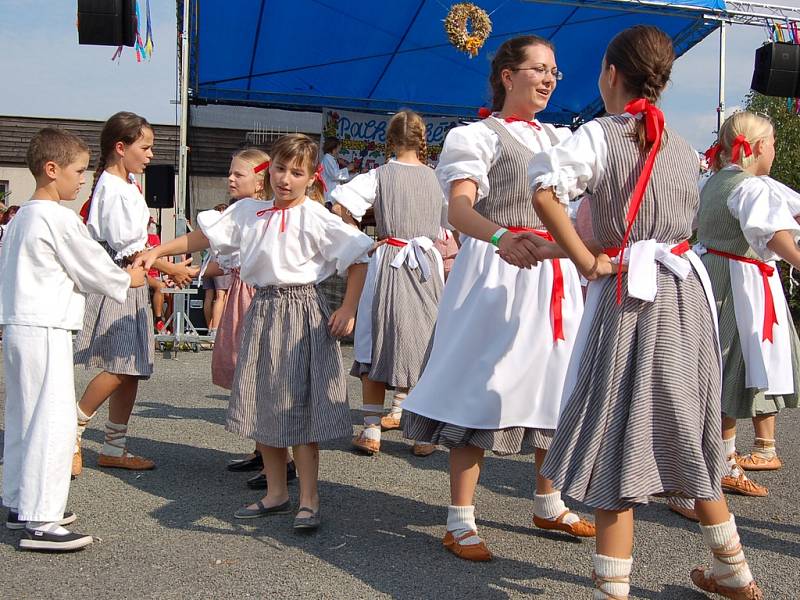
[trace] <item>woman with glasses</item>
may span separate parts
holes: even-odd
[[[500,46],[492,62],[490,81],[495,112],[478,122],[450,130],[436,172],[448,200],[448,217],[451,225],[460,232],[463,243],[443,293],[431,355],[421,379],[404,403],[404,435],[411,439],[450,447],[451,502],[443,545],[462,559],[488,561],[493,556],[477,533],[474,515],[474,495],[485,451],[503,455],[519,453],[524,445],[533,446],[537,468],[542,464],[560,413],[561,391],[583,308],[579,278],[573,264],[566,260],[543,260],[548,236],[533,209],[526,173],[530,158],[571,135],[568,129],[559,129],[536,120],[536,114],[545,109],[560,77],[551,42],[533,35],[510,39]],[[594,526],[567,509],[551,482],[537,474],[533,521],[536,526],[583,537],[594,536]],[[517,236],[524,231],[537,234],[536,242]],[[528,269],[518,267],[530,259],[538,264]]]

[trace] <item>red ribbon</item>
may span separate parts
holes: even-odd
[[[750,145],[744,135],[741,134],[737,135],[732,144],[731,153],[732,162],[738,164],[740,160],[742,149],[746,158],[752,156],[752,150]]]
[[[483,119],[487,118],[492,115],[492,111],[486,107],[482,107],[478,109],[478,116]]]
[[[320,162],[315,172],[314,179],[320,182],[325,193],[328,191],[327,186],[322,176],[323,170],[323,166]]]
[[[723,251],[707,248],[707,252],[713,254],[729,259],[757,266],[761,274],[765,297],[765,303],[762,330],[762,341],[768,340],[773,343],[773,326],[778,323],[772,292],[769,283],[769,278],[773,275],[774,271],[773,267],[759,260],[747,257],[731,254]]]
[[[551,259],[553,270],[553,282],[551,295],[550,308],[553,332],[553,341],[565,340],[563,325],[563,301],[565,297],[563,274],[559,259]],[[548,241],[554,242],[554,239],[549,232],[525,227],[507,227],[509,231],[516,234],[526,232],[532,233]]]
[[[279,211],[280,211],[281,215],[281,219],[280,230],[281,233],[285,232],[285,219],[286,209],[273,206],[273,207],[260,210],[256,214],[257,217],[261,217],[270,212],[270,215],[267,223],[268,225],[273,215]]]
[[[385,238],[386,243],[391,246],[398,247],[405,247],[408,243],[393,237],[387,237],[389,238]]]
[[[82,206],[79,212],[80,216],[85,224],[89,223],[88,222],[89,215],[91,204],[91,198],[89,198]]]
[[[681,256],[691,249],[688,240],[684,240],[670,249],[671,253],[677,256]],[[603,253],[612,258],[618,256],[621,252],[621,247],[610,247],[603,249]]]
[[[709,166],[713,166],[713,165],[721,151],[721,147],[719,143],[715,143],[706,150],[704,154],[705,157],[709,163]]]
[[[515,115],[511,115],[503,120],[507,123],[521,122],[525,123],[533,128],[537,130],[541,130],[540,125],[534,121],[525,120]]]
[[[265,161],[254,167],[254,173],[258,174],[259,173],[269,168],[270,164],[270,161]]]
[[[646,99],[640,98],[627,103],[624,111],[634,116],[642,114],[645,121],[647,141],[652,144],[644,166],[638,179],[631,197],[626,218],[627,225],[620,248],[620,265],[623,261],[625,249],[627,245],[633,225],[639,210],[648,184],[651,176],[656,156],[660,149],[665,123],[663,113]],[[622,269],[619,269],[617,275],[617,305],[622,304]]]

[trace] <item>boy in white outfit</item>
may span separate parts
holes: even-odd
[[[86,292],[102,293],[121,303],[129,287],[143,286],[146,277],[142,269],[125,271],[117,267],[98,243],[94,241],[77,215],[59,202],[74,200],[83,182],[89,159],[88,147],[79,137],[62,130],[46,127],[32,138],[27,153],[27,164],[36,180],[36,189],[30,201],[23,206],[4,236],[0,265],[0,325],[4,326],[3,351],[6,395],[3,488],[3,503],[9,510],[6,526],[10,529],[24,529],[19,549],[59,551],[79,549],[92,543],[92,536],[73,533],[62,527],[76,520],[75,514],[65,512],[69,490],[71,462],[76,432],[76,421],[73,367],[72,331],[82,328]]]

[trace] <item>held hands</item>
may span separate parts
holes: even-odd
[[[147,271],[141,267],[129,266],[124,269],[129,275],[131,280],[130,285],[131,288],[135,288],[142,287],[146,282],[146,277]]]
[[[356,309],[343,305],[340,308],[333,312],[328,322],[332,335],[336,337],[344,337],[349,335],[353,332],[355,321],[355,317]]]
[[[549,243],[536,236],[527,237],[522,234],[516,235],[510,232],[505,232],[499,240],[497,252],[503,260],[516,267],[528,269],[538,264],[538,262],[545,259],[540,250],[540,242]]]
[[[199,272],[200,268],[190,266],[192,261],[192,257],[180,263],[176,263],[172,266],[168,275],[178,288],[183,288],[190,284],[192,280]]]
[[[375,252],[376,252],[377,248],[387,243],[387,239],[385,239],[375,243],[367,253],[368,257],[372,257]]]
[[[152,248],[142,252],[136,256],[132,264],[133,267],[142,267],[146,270],[149,270],[152,266],[154,262],[160,258],[157,248]]]
[[[604,253],[595,256],[594,264],[588,270],[584,269],[580,269],[581,273],[586,280],[591,281],[599,278],[617,273],[619,269],[619,265],[612,262],[609,256]],[[627,269],[623,265],[623,271]]]

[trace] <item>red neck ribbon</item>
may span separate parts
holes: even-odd
[[[268,213],[269,213],[268,224],[272,217],[275,213],[280,212],[281,216],[280,232],[283,233],[285,232],[285,222],[286,208],[281,208],[273,206],[273,207],[260,210],[256,214],[257,217],[261,217]]]
[[[327,186],[322,176],[323,170],[323,166],[320,162],[315,172],[314,179],[320,182],[325,193],[328,191]]]
[[[626,218],[626,230],[621,244],[619,264],[622,267],[625,252],[633,225],[639,210],[652,173],[657,153],[660,149],[665,125],[664,115],[657,107],[644,98],[640,98],[631,101],[625,107],[625,111],[634,116],[641,115],[645,121],[647,142],[652,144],[644,166],[638,179],[631,197]],[[621,267],[617,274],[617,305],[622,303],[622,271]]]
[[[483,119],[490,117],[492,113],[491,109],[484,107],[482,107],[478,109],[478,116]]]
[[[259,173],[269,168],[270,164],[270,161],[265,161],[254,167],[254,173],[258,174]]]
[[[507,123],[521,122],[525,123],[533,128],[537,130],[541,130],[540,125],[534,121],[525,120],[515,115],[511,115],[503,120]]]
[[[743,134],[739,134],[734,140],[731,149],[731,158],[733,163],[738,164],[741,157],[742,150],[744,152],[745,157],[750,157],[752,154],[751,146]]]

